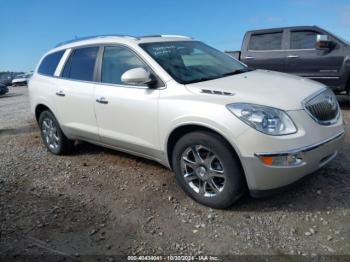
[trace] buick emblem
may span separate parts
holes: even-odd
[[[337,104],[333,96],[326,96],[326,100],[331,107],[333,111],[334,110],[335,110],[337,106]]]

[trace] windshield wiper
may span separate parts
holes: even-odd
[[[247,72],[255,70],[256,69],[248,68],[241,68],[243,69],[238,69],[231,72],[226,73],[221,75],[209,77],[204,77],[189,81],[185,82],[185,84],[190,84],[200,82],[212,80],[224,77],[233,75]]]
[[[217,76],[213,77],[204,77],[190,81],[188,81],[184,84],[188,84],[200,82],[212,80],[222,77],[223,76]]]
[[[243,69],[238,69],[231,72],[226,73],[221,76],[229,76],[238,74],[247,72],[255,70],[251,68],[241,68]]]

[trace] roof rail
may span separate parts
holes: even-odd
[[[168,37],[181,38],[185,38],[192,39],[192,37],[180,35],[161,35],[161,37]]]
[[[59,43],[54,47],[57,47],[62,46],[68,44],[77,42],[87,40],[98,38],[113,37],[128,37],[136,39],[134,38],[136,37],[125,35],[112,34],[109,34],[105,35],[98,35],[83,37],[77,38],[70,40]]]
[[[191,37],[179,35],[149,35],[137,37],[135,37],[127,35],[109,34],[105,34],[107,35],[98,35],[82,37],[69,40],[59,43],[54,47],[59,47],[64,45],[81,41],[99,38],[112,37],[127,37],[139,40],[139,39],[143,38],[160,37],[168,37],[181,38],[194,39]]]
[[[147,35],[143,36],[135,37],[138,39],[145,38],[160,37],[168,37],[181,38],[185,38],[192,39],[192,37],[180,35]]]

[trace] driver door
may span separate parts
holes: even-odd
[[[125,72],[131,69],[141,67],[149,70],[148,66],[132,51],[127,46],[116,46],[105,46],[101,60],[100,71],[100,83],[96,84],[95,93],[95,110],[100,140],[103,144],[133,153],[160,158],[160,146],[158,136],[158,107],[159,89],[151,89],[146,85],[129,85],[122,82],[121,77]]]

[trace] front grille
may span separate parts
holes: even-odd
[[[304,106],[306,110],[317,123],[324,125],[329,125],[333,123],[338,119],[339,113],[339,106],[336,97],[332,91],[327,89],[322,92],[312,97],[306,101]]]

